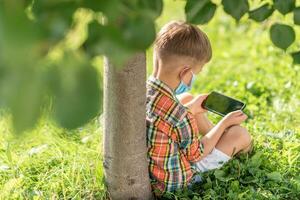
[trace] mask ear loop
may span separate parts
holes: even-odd
[[[181,80],[183,75],[182,75],[185,71],[189,69],[189,67],[187,66],[185,66],[184,70],[180,72],[179,77],[181,82]]]
[[[195,75],[192,70],[190,72],[192,73],[192,77],[188,85],[190,87],[191,87],[193,80],[194,78],[195,80]],[[183,70],[187,70],[192,68],[187,67]],[[180,81],[182,76],[181,74]],[[182,73],[182,72],[181,71],[181,73]]]
[[[195,78],[195,74],[191,71],[192,75],[192,78],[189,84],[189,86],[190,88]]]

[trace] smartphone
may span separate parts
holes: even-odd
[[[246,104],[240,101],[233,98],[227,96],[223,94],[214,91],[210,93],[204,101],[202,105],[203,108],[207,109],[207,110],[222,116],[224,116],[229,113],[233,111],[239,110],[243,110],[245,108]]]

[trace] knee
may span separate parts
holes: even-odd
[[[242,148],[246,148],[247,147],[251,144],[251,140],[252,140],[251,136],[247,130],[246,128],[236,125],[237,126],[233,126],[228,129],[227,133],[231,135],[232,139],[238,141]]]

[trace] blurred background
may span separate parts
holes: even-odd
[[[293,60],[289,53],[297,50],[299,44],[295,42],[287,51],[283,51],[273,45],[270,39],[268,30],[271,23],[277,20],[292,24],[292,16],[288,15],[283,16],[276,12],[270,20],[258,23],[242,18],[239,23],[218,7],[214,18],[206,25],[199,26],[208,36],[212,44],[213,52],[213,58],[205,67],[202,73],[198,76],[192,94],[206,93],[215,90],[242,100],[247,104],[246,113],[250,116],[245,125],[254,139],[255,147],[251,155],[235,159],[222,170],[206,174],[204,186],[195,194],[177,193],[178,197],[212,199],[299,199],[300,185],[300,65],[294,65]],[[36,109],[37,102],[32,101],[31,96],[19,95],[24,91],[37,85],[39,78],[28,85],[23,85],[22,81],[15,83],[20,77],[32,80],[36,72],[31,67],[30,59],[34,59],[35,53],[31,51],[30,58],[25,69],[17,77],[13,77],[9,82],[4,82],[0,75],[1,87],[8,91],[13,87],[19,88],[18,93],[10,95],[12,102],[12,108],[17,107],[13,114],[2,107],[0,114],[0,199],[105,199],[106,195],[103,179],[102,154],[102,126],[101,117],[96,112],[77,120],[73,113],[72,107],[68,108],[68,103],[63,100],[56,105],[51,104],[40,112],[42,116],[34,127],[20,136],[13,134],[13,124],[21,130],[26,122],[14,120],[13,115],[23,115],[26,120],[26,113]],[[101,91],[103,72],[103,56],[95,56],[92,61],[93,70],[85,71],[79,66],[75,72],[68,69],[80,64],[85,65],[87,59],[81,52],[73,53],[68,57],[66,50],[78,49],[87,36],[87,27],[86,22],[92,19],[91,13],[82,10],[76,11],[74,18],[76,23],[63,40],[53,47],[46,60],[42,60],[38,63],[48,68],[49,62],[64,68],[55,68],[54,72],[61,70],[56,78],[42,76],[44,80],[48,80],[52,88],[61,87],[55,84],[63,79],[63,89],[57,89],[59,97],[62,91],[70,99],[78,97],[72,88],[77,86],[80,90],[80,85],[74,86],[73,82],[78,81],[88,87],[96,83],[100,85],[88,92]],[[155,28],[157,32],[169,20],[180,19],[185,20],[184,7],[186,2],[181,0],[164,0],[164,9],[162,15],[156,19]],[[13,43],[6,55],[14,54],[12,62],[14,67],[24,67],[13,48],[25,47],[18,52],[26,52],[26,45],[31,45],[31,40],[20,43],[22,36],[19,41]],[[153,62],[152,57],[153,49],[151,45],[147,50],[147,75],[151,75]],[[54,115],[60,116],[58,122],[49,117],[49,108],[54,106]],[[65,24],[61,23],[53,27],[59,35]],[[70,130],[60,126],[73,128],[74,124],[79,125],[82,120],[88,123]],[[78,113],[98,107],[95,105],[83,107]],[[23,109],[18,109],[22,97],[27,98]],[[75,78],[77,73],[87,73],[86,79]],[[93,102],[101,101],[102,94],[94,96]],[[208,115],[216,123],[220,118],[213,114]],[[64,115],[59,112],[63,107],[71,111]],[[299,27],[292,25],[296,31],[296,41],[299,37]],[[75,73],[72,79],[64,78],[69,73]],[[72,124],[67,120],[71,115],[75,118]],[[88,99],[79,99],[82,104],[86,103]],[[82,91],[81,96],[90,95]],[[37,90],[48,90],[45,88],[37,88]],[[32,96],[38,96],[43,94],[36,93]],[[42,45],[35,48],[44,48]]]

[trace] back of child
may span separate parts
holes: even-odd
[[[163,27],[158,34],[154,46],[154,67],[152,75],[147,79],[147,102],[146,109],[148,160],[149,162],[149,172],[153,191],[159,196],[167,191],[174,191],[190,185],[192,181],[198,179],[197,172],[216,168],[221,166],[220,161],[224,163],[228,161],[231,157],[218,149],[214,148],[225,130],[226,126],[238,124],[244,120],[245,116],[241,113],[237,116],[225,117],[224,122],[215,128],[207,121],[208,126],[207,133],[210,129],[211,138],[200,140],[200,130],[202,126],[197,116],[206,111],[200,107],[206,96],[204,95],[194,99],[188,104],[184,105],[179,96],[190,90],[196,76],[201,70],[204,65],[211,59],[212,53],[210,42],[206,34],[197,27],[186,23],[182,21],[172,21]],[[237,118],[233,123],[233,117]]]

